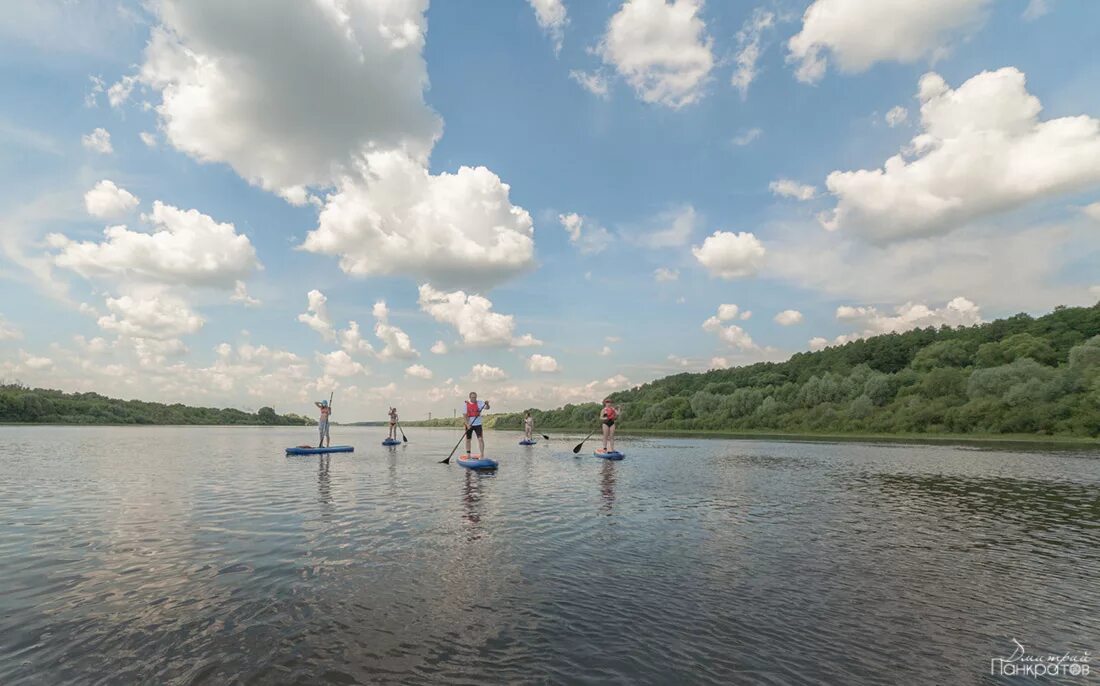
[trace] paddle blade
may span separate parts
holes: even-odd
[[[539,434],[546,440],[550,440],[550,437],[544,434]]]
[[[575,454],[579,453],[583,445],[583,440],[582,442],[578,444],[574,447],[572,452]]]

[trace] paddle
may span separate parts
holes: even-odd
[[[401,433],[404,442],[408,444],[408,440],[404,433],[402,428],[398,422],[397,427]]]
[[[573,452],[575,454],[579,453],[585,441],[592,437],[596,432],[600,430],[600,426],[596,428],[578,444],[574,447]]]
[[[550,439],[550,437],[544,434],[540,434],[545,440],[549,441]]]
[[[439,462],[442,464],[449,464],[449,461],[459,446],[466,435],[466,431],[464,429],[462,436],[460,436],[459,440],[454,447],[446,459]]]

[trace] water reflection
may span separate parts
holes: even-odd
[[[330,456],[326,454],[318,455],[318,488],[319,500],[321,507],[321,514],[326,517],[331,514],[332,508],[332,500],[330,470]]]
[[[601,470],[600,488],[602,503],[600,511],[605,515],[611,515],[615,499],[615,493],[616,475],[615,471],[616,465],[613,461],[605,460]]]
[[[491,472],[478,472],[474,470],[465,469],[463,488],[463,518],[467,525],[467,541],[476,541],[483,536],[481,521],[483,510],[482,499],[484,495],[483,491],[489,480],[496,475]]]

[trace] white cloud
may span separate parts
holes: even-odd
[[[760,137],[763,133],[761,129],[757,128],[749,128],[751,129],[744,130],[735,135],[731,140],[733,145],[739,147],[743,147],[748,145]]]
[[[9,322],[0,314],[0,341],[21,339],[23,335],[21,331]]]
[[[564,30],[568,22],[567,11],[561,0],[528,0],[534,10],[538,24],[553,40],[555,54],[560,53],[564,37]]]
[[[610,347],[605,345],[597,354],[604,357],[609,356],[614,352]]]
[[[730,362],[727,358],[723,357],[716,356],[711,358],[710,363],[710,368],[715,369],[724,369],[728,368],[732,366]]]
[[[712,275],[725,279],[732,279],[750,276],[756,273],[763,264],[766,251],[763,245],[752,233],[746,232],[735,233],[716,230],[712,235],[706,238],[701,246],[692,247],[692,253],[696,258]]]
[[[1049,0],[1030,0],[1022,15],[1025,20],[1032,21],[1041,17],[1050,12]]]
[[[113,147],[111,143],[111,137],[109,132],[102,128],[95,128],[92,133],[82,136],[82,145],[87,149],[102,154],[109,154],[113,153]]]
[[[421,54],[425,39],[427,3],[422,0],[335,3],[274,0],[260,4],[166,0],[159,5],[160,25],[153,28],[140,72],[141,81],[162,95],[156,108],[165,137],[175,147],[197,159],[227,163],[243,178],[284,196],[296,187],[327,186],[353,167],[366,150],[403,150],[423,162],[442,128],[438,117],[424,104],[422,92],[427,83],[426,65]]]
[[[432,346],[430,350],[433,354],[442,355],[448,353],[448,346],[441,340],[437,340]]]
[[[85,193],[84,198],[85,207],[88,213],[94,217],[106,219],[116,218],[128,213],[138,206],[140,200],[128,191],[119,187],[110,180],[101,180],[91,189]]]
[[[139,133],[140,140],[148,147],[153,148],[157,147],[157,140],[155,135],[150,132],[143,131]]]
[[[467,378],[470,382],[479,382],[500,381],[508,378],[506,373],[502,369],[485,364],[475,364]]]
[[[808,344],[811,351],[816,351],[823,349],[829,345],[829,341],[822,337],[814,337],[809,340]]]
[[[692,205],[685,205],[658,214],[653,221],[654,226],[634,236],[635,240],[642,245],[652,249],[671,248],[686,245],[699,222],[696,211]]]
[[[1083,304],[1082,283],[1066,279],[1066,269],[1081,258],[1100,260],[1100,248],[1095,239],[1095,225],[1082,221],[1013,229],[998,221],[970,225],[950,235],[917,238],[887,245],[870,244],[844,232],[813,231],[806,225],[770,228],[780,239],[770,244],[766,276],[780,278],[804,288],[839,298],[881,302],[946,301],[961,293],[984,306],[1011,312],[1047,310],[1059,304]],[[1005,274],[1011,274],[1013,288],[1004,288]]]
[[[86,277],[104,276],[129,279],[136,277],[169,284],[202,285],[228,288],[260,266],[248,237],[236,233],[232,223],[219,223],[196,210],[183,210],[155,201],[151,215],[144,215],[143,219],[153,224],[153,234],[129,231],[125,226],[111,226],[104,231],[106,240],[99,243],[74,241],[60,234],[49,234],[47,243],[58,252],[51,257],[57,266],[70,269]]]
[[[606,77],[601,71],[589,72],[581,70],[571,70],[569,73],[570,78],[579,84],[586,90],[596,96],[606,99],[609,93],[609,85]]]
[[[243,304],[248,307],[254,307],[260,305],[261,301],[253,297],[248,293],[246,283],[241,280],[236,280],[234,288],[234,292],[230,297],[230,301]]]
[[[904,107],[899,105],[892,108],[886,113],[885,118],[886,123],[892,128],[900,125],[906,122],[908,117],[908,110]]]
[[[100,355],[106,352],[109,348],[108,342],[102,337],[95,337],[88,339],[81,335],[75,335],[74,340],[77,347],[84,355]]]
[[[100,94],[104,92],[105,88],[105,82],[101,77],[94,75],[89,75],[89,81],[91,84],[89,91],[85,94],[84,103],[85,107],[90,108],[94,108],[98,106],[98,99]]]
[[[1087,216],[1099,222],[1100,222],[1100,201],[1086,206],[1082,210]]]
[[[543,341],[535,338],[532,334],[528,333],[513,339],[511,343],[512,347],[535,347],[543,345]]]
[[[436,290],[429,284],[420,285],[418,304],[423,311],[439,322],[450,324],[454,327],[465,345],[473,347],[490,346],[517,346],[536,345],[541,343],[528,334],[518,338],[514,336],[515,321],[513,316],[492,312],[492,302],[485,297],[458,291],[448,293]]]
[[[814,186],[803,184],[786,178],[782,178],[769,183],[769,188],[773,194],[784,197],[788,197],[803,201],[812,200],[817,194],[817,190]]]
[[[553,373],[559,371],[559,366],[557,360],[553,357],[535,353],[529,357],[527,363],[527,367],[529,371],[539,373]]]
[[[826,185],[839,200],[835,212],[825,224],[828,229],[849,229],[871,240],[881,242],[949,232],[968,221],[1009,210],[1032,201],[1081,190],[1100,184],[1100,120],[1083,115],[1039,121],[1040,101],[1026,91],[1025,75],[1013,67],[980,73],[953,91],[937,73],[926,74],[920,81],[922,131],[902,153],[888,159],[882,169],[830,173]]]
[[[416,161],[401,153],[384,152],[367,154],[361,170],[365,182],[348,176],[341,181],[338,191],[328,196],[316,229],[310,232],[302,246],[306,251],[339,256],[341,268],[350,275],[363,276],[399,274],[448,286],[491,287],[528,269],[534,265],[533,221],[527,211],[509,203],[509,186],[484,167],[460,167],[457,173],[432,175]]]
[[[679,270],[670,269],[665,267],[658,267],[654,273],[654,279],[658,282],[671,282],[679,279]]]
[[[688,358],[681,357],[670,353],[667,357],[668,361],[679,367],[688,367],[692,365],[692,361]]]
[[[788,309],[775,314],[774,321],[782,326],[790,326],[801,323],[803,320],[803,315],[797,310]]]
[[[628,82],[643,101],[673,108],[679,108],[699,101],[715,61],[711,48],[712,40],[706,33],[706,24],[697,14],[702,6],[701,0],[675,0],[670,4],[662,0],[627,0],[610,20],[605,34],[597,50],[604,62],[614,67]]]
[[[752,351],[759,350],[759,346],[754,343],[750,335],[740,327],[736,325],[723,326],[720,317],[712,316],[705,321],[702,325],[702,329],[707,332],[716,333],[721,340],[734,348],[744,351]]]
[[[181,298],[163,290],[149,289],[130,295],[124,295],[118,298],[107,297],[106,305],[111,314],[99,317],[97,324],[102,330],[114,332],[123,337],[165,340],[175,339],[183,335],[195,333],[203,326],[204,320],[190,309],[187,303]]]
[[[717,318],[721,321],[728,321],[736,318],[742,314],[738,305],[734,304],[719,304],[717,311]],[[748,318],[743,316],[742,316],[742,318]]]
[[[327,305],[327,298],[320,290],[314,289],[307,293],[308,303],[307,312],[298,315],[297,319],[321,335],[327,340],[335,340],[335,332],[331,317],[328,312]]]
[[[316,353],[316,358],[323,368],[323,373],[326,377],[337,378],[343,378],[365,374],[369,372],[361,363],[354,361],[344,350],[338,350],[327,354]]]
[[[374,355],[374,349],[372,345],[364,339],[361,333],[359,325],[356,321],[349,321],[348,328],[340,331],[337,334],[342,349],[349,354],[363,354]]]
[[[112,108],[120,108],[129,98],[134,86],[137,81],[137,77],[129,75],[124,77],[110,87],[107,91],[108,99]]]
[[[925,57],[943,54],[954,37],[980,24],[990,0],[827,0],[816,0],[806,10],[801,31],[789,40],[789,61],[798,63],[796,75],[801,82],[814,83],[823,77],[827,67],[827,50],[844,72],[862,72],[878,61],[914,62]]]
[[[415,364],[405,368],[405,374],[408,376],[423,379],[433,379],[433,372],[429,369],[419,364]]]
[[[968,326],[982,323],[980,309],[977,305],[963,297],[956,297],[941,308],[931,308],[923,304],[906,303],[895,308],[894,315],[883,314],[874,306],[841,306],[836,309],[836,320],[856,326],[859,330],[852,333],[839,336],[830,342],[818,336],[810,341],[811,349],[819,349],[828,345],[840,345],[852,341],[888,333],[899,333],[918,328],[949,326]]]
[[[389,323],[388,318],[388,309],[384,301],[376,301],[373,309],[373,313],[376,319],[375,336],[385,344],[383,348],[378,354],[379,359],[414,359],[419,357],[419,352],[413,348],[410,337],[400,328]]]
[[[20,350],[19,353],[21,364],[24,368],[31,370],[42,370],[51,367],[54,363],[52,359],[46,357],[38,356]]]
[[[607,248],[612,239],[610,232],[590,219],[581,216],[575,213],[561,214],[557,217],[564,230],[568,233],[570,242],[583,254],[589,255],[598,254]]]
[[[731,79],[731,84],[741,93],[741,97],[745,99],[749,87],[756,77],[758,72],[757,63],[762,50],[761,43],[762,33],[773,26],[775,22],[775,14],[758,7],[737,34],[738,52],[736,58],[736,68]]]

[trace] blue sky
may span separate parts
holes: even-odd
[[[1012,313],[1094,303],[1100,296],[1100,71],[1100,5],[1062,0],[775,0],[752,3],[531,1],[502,3],[347,2],[57,2],[0,8],[0,157],[0,376],[30,384],[147,399],[304,412],[335,388],[350,419],[380,417],[391,401],[412,416],[449,412],[469,389],[507,410],[588,400],[671,373],[770,360],[868,335],[927,325],[976,323]]]

